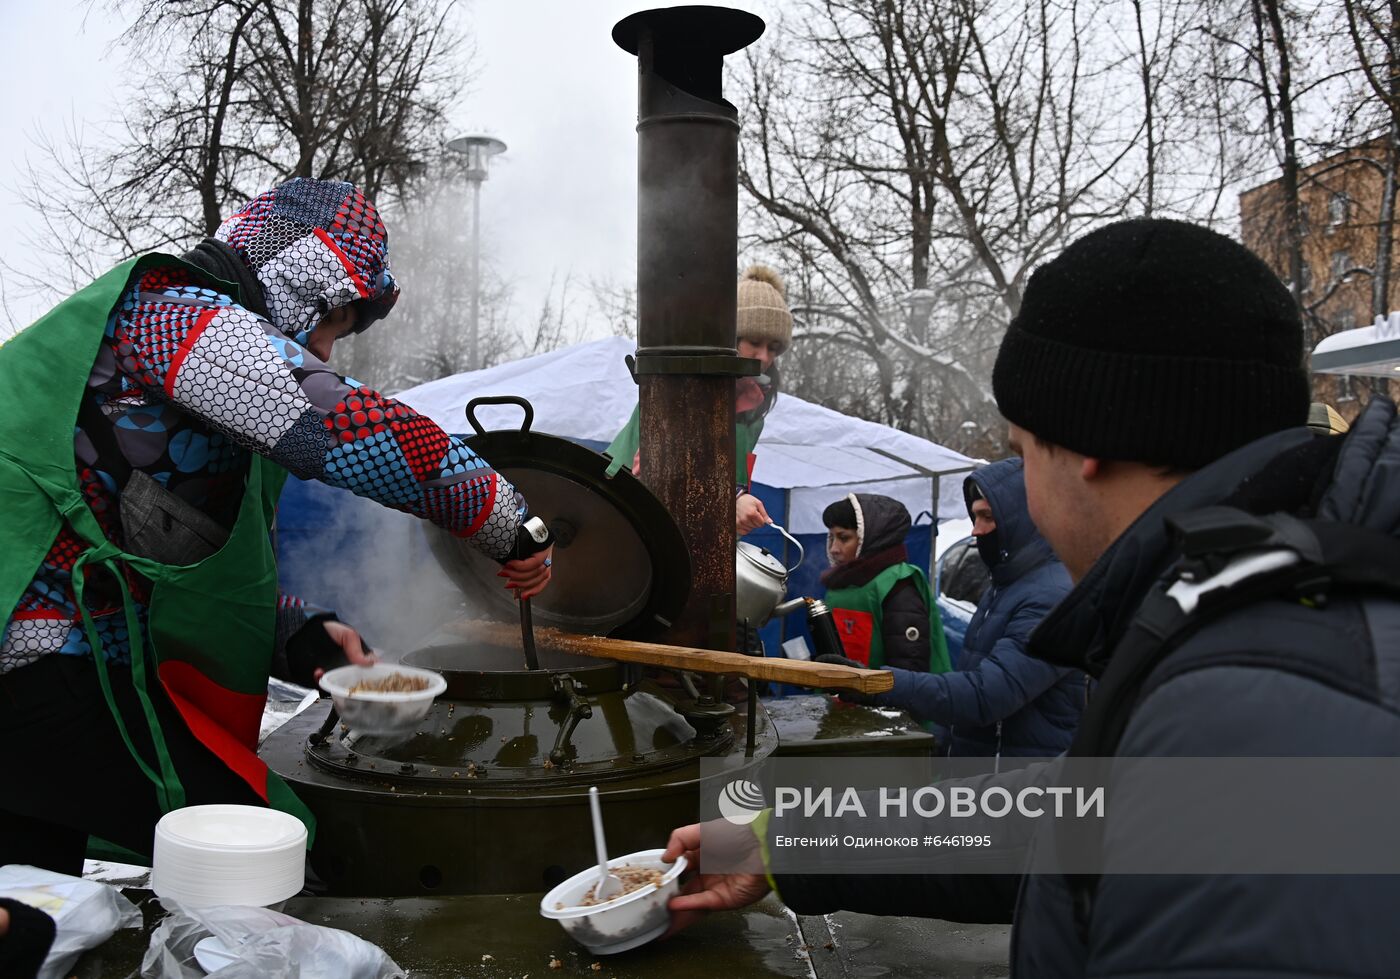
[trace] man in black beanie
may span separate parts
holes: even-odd
[[[1028,503],[1033,521],[1077,581],[1118,536],[1154,501],[1188,474],[1263,436],[1307,424],[1310,396],[1299,313],[1288,292],[1264,262],[1226,237],[1179,221],[1137,220],[1116,224],[1078,240],[1031,278],[1020,312],[1007,330],[993,370],[993,393],[1009,426],[1012,449],[1025,456]]]
[[[994,391],[1024,465],[1030,515],[1070,572],[1076,586],[1032,633],[1028,654],[1091,674],[1098,681],[1068,755],[1113,759],[1116,776],[1125,759],[1373,758],[1400,755],[1400,430],[1393,403],[1374,398],[1345,438],[1310,431],[1301,319],[1287,291],[1261,260],[1227,237],[1180,222],[1133,219],[1088,234],[1034,273],[994,365]],[[1306,876],[1299,861],[1348,834],[1314,829],[1254,850],[1277,863],[1251,873],[1185,869],[1145,824],[1160,796],[1146,780],[1119,782],[1102,821],[1036,826],[1029,852],[1064,856],[1066,842],[1088,845],[1097,871],[1066,874],[1041,862],[1023,874],[1015,903],[1012,966],[1016,976],[1400,976],[1400,944],[1392,938],[1400,881],[1369,862],[1362,872]],[[978,921],[1012,920],[1006,891],[981,875],[937,874],[920,874],[731,875],[707,879],[670,903],[681,925],[693,914],[750,903],[775,885],[783,900],[800,915],[845,910]],[[1060,760],[976,781],[1011,793],[1050,784]],[[1244,844],[1268,838],[1288,812],[1276,807],[1249,825],[1206,826]],[[700,858],[698,825],[675,831],[666,855]],[[830,832],[814,820],[782,820],[784,834]],[[1165,859],[1164,869],[1132,872],[1145,851]],[[1340,797],[1330,811],[1365,813],[1366,802]],[[954,832],[946,816],[926,820],[920,832]],[[1393,840],[1367,838],[1370,856],[1394,852]]]

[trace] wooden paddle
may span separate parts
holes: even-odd
[[[789,683],[812,688],[853,690],[868,694],[886,693],[893,688],[893,675],[887,671],[862,669],[838,665],[770,657],[750,656],[737,653],[565,633],[553,628],[536,627],[535,636],[537,646],[565,653],[709,674],[740,675],[751,679]],[[451,632],[499,646],[510,646],[519,642],[519,630],[507,624],[482,620],[464,620],[447,626]]]

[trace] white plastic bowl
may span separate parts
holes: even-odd
[[[446,690],[446,681],[440,674],[431,670],[394,663],[380,663],[370,666],[350,665],[325,672],[319,681],[322,689],[330,694],[339,716],[352,730],[370,734],[393,734],[411,730],[428,714],[435,698]],[[360,683],[381,680],[395,674],[419,677],[429,682],[425,689],[411,692],[358,692],[352,695],[349,690]]]
[[[670,866],[661,860],[664,849],[641,851],[612,859],[608,864],[610,869],[625,867],[650,867],[666,871],[659,885],[647,886],[604,903],[587,907],[579,906],[598,880],[598,867],[594,865],[556,886],[541,901],[541,916],[559,921],[569,935],[595,955],[612,954],[636,948],[662,935],[669,925],[670,915],[667,904],[678,893],[680,877],[687,863],[683,856]]]
[[[303,890],[307,833],[301,821],[289,814],[263,807],[224,804],[187,807],[165,814],[156,826],[153,851],[152,888],[158,897],[172,899],[191,907],[226,905],[272,906]]]

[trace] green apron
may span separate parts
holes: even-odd
[[[186,798],[150,700],[151,683],[159,682],[191,732],[272,806],[297,816],[314,836],[314,817],[279,777],[257,758],[256,747],[274,644],[278,585],[269,529],[286,471],[253,454],[239,513],[229,539],[219,551],[197,564],[175,567],[125,553],[107,540],[81,493],[75,468],[73,438],[79,406],[112,310],[133,279],[150,267],[190,267],[174,257],[154,254],[123,263],[71,297],[0,348],[0,510],[0,608],[13,611],[66,521],[87,546],[72,568],[75,594],[105,697],[128,750],[154,786],[163,812],[184,806]],[[86,566],[103,566],[120,585],[131,646],[131,678],[143,708],[143,718],[124,718],[117,709],[99,636],[83,597]],[[121,566],[126,563],[153,583],[148,613],[150,648],[146,648]],[[127,726],[133,722],[148,725],[155,748],[155,767],[136,752]]]
[[[763,428],[764,421],[761,416],[747,423],[741,421],[736,423],[736,462],[735,485],[747,491],[751,484],[754,451]],[[605,451],[612,461],[606,474],[611,477],[624,467],[630,470],[640,448],[638,404],[626,424]]]
[[[940,617],[926,577],[921,569],[909,563],[899,563],[886,568],[863,585],[828,590],[824,598],[840,634],[846,655],[876,669],[884,666],[883,619],[883,602],[897,583],[907,578],[912,579],[929,614],[930,655],[928,673],[942,673],[950,670],[950,661]]]

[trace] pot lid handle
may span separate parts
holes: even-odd
[[[529,401],[522,397],[509,395],[474,397],[466,405],[465,412],[467,420],[475,432],[479,435],[485,435],[485,430],[475,415],[475,410],[481,405],[510,404],[517,405],[523,409],[524,417],[519,432],[528,434],[533,421],[533,408]]]
[[[786,569],[786,573],[790,574],[799,568],[805,559],[805,550],[802,545],[794,536],[790,534],[780,525],[774,522],[769,525],[777,530],[786,539],[796,546],[799,556],[797,563]]]

